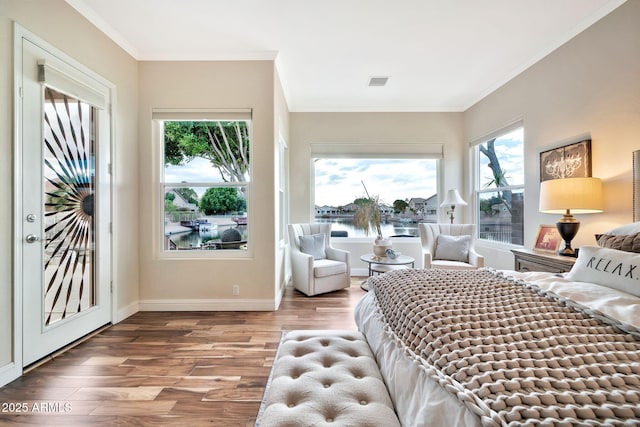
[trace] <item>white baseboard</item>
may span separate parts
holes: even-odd
[[[11,382],[16,379],[22,375],[22,368],[10,361],[7,365],[0,367],[0,387],[1,387]]]
[[[138,303],[140,311],[274,311],[276,307],[275,301],[271,299],[187,299],[183,300],[142,300]]]
[[[141,310],[140,309],[139,304],[136,302],[118,310],[117,313],[117,318],[113,320],[113,324],[119,323],[132,315],[136,313]]]
[[[276,312],[278,310],[285,292],[286,288],[290,282],[290,278],[287,278],[281,285],[277,290],[276,292],[275,301],[275,308]]]

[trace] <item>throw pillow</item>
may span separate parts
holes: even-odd
[[[300,248],[301,252],[312,255],[314,260],[326,259],[325,246],[325,234],[322,233],[318,234],[300,236]]]
[[[607,248],[602,248],[595,246],[581,246],[579,252],[578,259],[565,278],[571,281],[590,282],[629,293],[640,297],[640,255]]]
[[[635,223],[630,223],[619,226],[605,232],[604,234],[613,235],[625,235],[632,234],[640,232],[640,222],[633,222]]]
[[[616,235],[602,234],[597,237],[597,242],[600,247],[620,250],[628,252],[640,253],[640,232],[627,235]]]
[[[471,236],[467,235],[463,236],[454,236],[441,234],[437,236],[435,252],[434,255],[434,259],[439,260],[444,260],[464,262],[468,262],[468,254],[471,240]]]

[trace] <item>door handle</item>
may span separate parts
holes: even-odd
[[[27,243],[34,243],[40,240],[39,237],[33,234],[28,234],[25,239]]]

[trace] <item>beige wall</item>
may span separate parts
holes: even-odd
[[[462,172],[466,167],[461,113],[291,113],[290,187],[291,211],[290,223],[313,221],[312,177],[311,168],[312,144],[327,143],[336,144],[340,143],[360,145],[383,144],[397,145],[400,153],[402,143],[434,143],[443,145],[444,157],[441,163],[439,191],[449,188],[459,188],[464,198],[466,194]],[[334,246],[351,252],[351,275],[367,275],[367,265],[359,259],[361,255],[372,252],[372,240],[368,238],[352,238],[348,239],[333,239]],[[403,253],[413,256],[416,260],[416,267],[422,267],[419,238],[403,238],[393,242],[395,248]],[[461,217],[468,214],[464,209]]]
[[[138,301],[138,246],[135,238],[137,227],[138,198],[137,151],[137,62],[89,23],[62,0],[0,0],[0,62],[3,68],[0,74],[0,181],[0,194],[5,195],[5,200],[12,200],[13,111],[13,21],[17,23],[90,69],[113,83],[116,87],[116,108],[113,115],[115,122],[114,148],[115,154],[113,161],[115,175],[114,200],[114,257],[114,283],[118,298],[116,305],[122,316],[126,315],[128,307]],[[11,335],[12,319],[12,286],[13,240],[12,203],[4,203],[0,209],[0,295],[0,370],[10,361],[13,344]]]
[[[140,202],[138,239],[140,243],[140,301],[142,309],[160,309],[164,306],[188,309],[193,301],[200,301],[210,308],[237,310],[273,306],[275,274],[275,246],[274,121],[274,78],[275,69],[273,61],[233,61],[203,62],[141,62],[139,66],[139,123],[140,159],[139,166]],[[250,197],[250,239],[253,245],[253,256],[249,258],[168,260],[156,257],[157,250],[153,247],[154,215],[158,218],[158,205],[152,196],[160,188],[153,175],[154,161],[153,141],[151,135],[151,113],[154,108],[182,109],[199,108],[222,109],[249,108],[253,109],[252,172],[252,189]],[[240,296],[232,297],[232,285],[240,285]]]
[[[577,215],[582,227],[573,242],[575,247],[587,244],[595,244],[594,233],[603,232],[614,226],[632,221],[632,151],[640,149],[640,0],[630,0],[607,16],[475,105],[464,113],[465,140],[471,141],[501,126],[516,116],[522,116],[524,121],[526,153],[525,224],[525,247],[532,247],[538,224],[554,224],[560,216],[538,213],[539,183],[539,152],[588,137],[592,138],[593,175],[603,180],[605,196],[605,212],[601,214]],[[490,265],[502,268],[513,268],[512,257],[498,251],[484,250]]]
[[[291,139],[290,162],[291,187],[290,196],[292,201],[291,212],[291,222],[309,222],[313,217],[311,191],[311,178],[310,171],[311,144],[324,143],[374,144],[383,143],[439,143],[444,145],[444,160],[442,164],[443,177],[442,188],[465,188],[462,181],[462,171],[466,166],[461,113],[291,113]],[[464,197],[466,191],[461,191]]]
[[[589,135],[593,141],[593,175],[605,180],[605,213],[579,217],[583,224],[575,245],[593,243],[592,234],[631,220],[631,152],[640,148],[640,0],[630,1],[464,113],[288,113],[274,61],[218,62],[136,62],[61,0],[0,0],[0,62],[6,72],[0,73],[0,194],[12,195],[12,57],[13,20],[116,85],[114,182],[114,282],[118,297],[116,304],[120,318],[136,311],[139,303],[179,303],[186,300],[220,302],[228,307],[272,304],[284,277],[285,257],[278,240],[277,171],[273,170],[280,136],[289,144],[289,176],[290,222],[309,221],[312,217],[310,163],[310,143],[442,143],[444,147],[441,189],[459,188],[466,199],[471,200],[468,142],[497,129],[519,116],[525,121],[526,165],[525,246],[531,247],[538,224],[555,222],[556,216],[537,213],[539,152]],[[151,195],[154,190],[151,130],[151,108],[254,108],[253,192],[254,222],[251,236],[255,244],[253,258],[220,260],[162,260],[155,258],[151,244],[153,215],[157,215]],[[12,205],[4,203],[0,209],[0,369],[12,360]],[[488,265],[510,269],[513,264],[509,251],[484,248]],[[232,284],[241,285],[241,297],[232,297]],[[469,208],[461,213],[466,221],[473,219]]]

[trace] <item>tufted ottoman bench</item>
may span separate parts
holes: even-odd
[[[360,332],[341,330],[300,330],[286,333],[279,347],[256,424],[261,427],[310,426],[400,426],[398,419],[374,358],[364,337]]]

